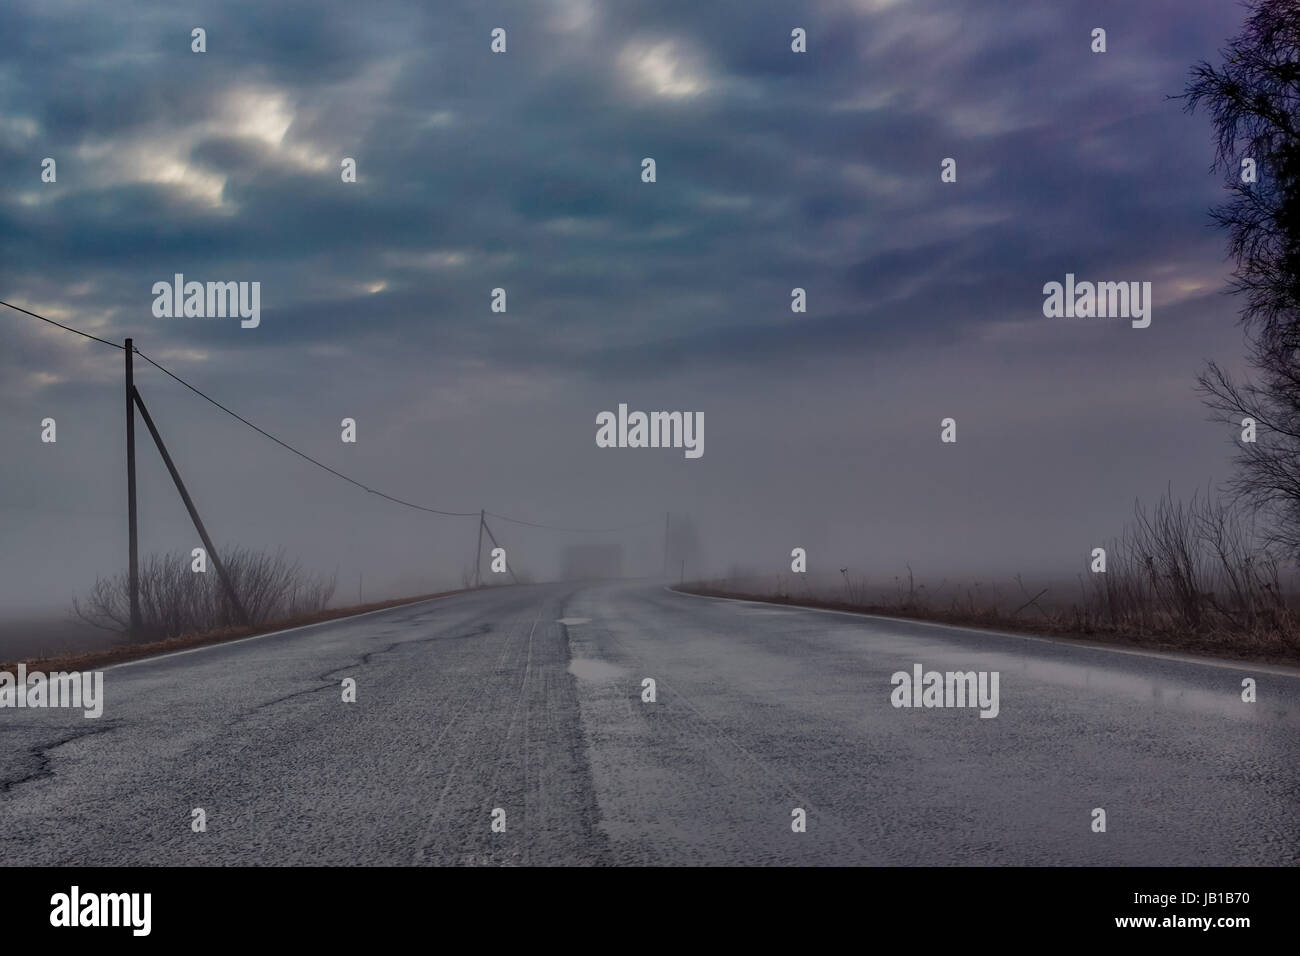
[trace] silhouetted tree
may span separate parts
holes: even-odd
[[[681,572],[682,562],[686,562],[686,573],[689,577],[693,572],[698,576],[701,571],[699,564],[701,553],[698,535],[693,517],[689,514],[673,512],[670,519],[667,541],[667,555],[668,573],[670,577],[675,577]]]
[[[1224,62],[1219,69],[1204,61],[1194,67],[1183,98],[1189,113],[1204,105],[1213,121],[1216,137],[1215,171],[1225,172],[1231,199],[1212,211],[1213,220],[1228,231],[1230,256],[1235,260],[1231,291],[1245,297],[1240,319],[1248,334],[1248,361],[1254,373],[1248,381],[1236,381],[1213,361],[1197,379],[1207,405],[1239,431],[1247,417],[1256,421],[1256,442],[1238,442],[1237,474],[1229,489],[1273,520],[1270,535],[1294,557],[1300,554],[1300,350],[1300,4],[1295,0],[1251,0],[1243,31],[1219,52]],[[1255,182],[1249,181],[1246,159],[1254,161]]]

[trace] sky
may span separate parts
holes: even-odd
[[[659,572],[665,512],[690,517],[700,544],[686,575],[788,569],[792,547],[807,548],[809,571],[983,577],[1085,571],[1091,550],[1120,531],[1137,501],[1227,481],[1234,433],[1211,421],[1193,386],[1207,359],[1239,370],[1244,348],[1224,245],[1207,212],[1225,196],[1207,119],[1171,99],[1242,24],[1242,8],[1222,1],[952,0],[385,2],[154,4],[10,0],[0,13],[0,299],[144,353],[273,435],[368,486],[438,510],[493,513],[560,527],[619,528],[628,572]],[[123,352],[0,308],[0,615],[66,604],[126,561]],[[370,599],[456,584],[473,559],[478,520],[418,513],[364,492],[279,447],[136,358],[136,382],[216,542],[280,549]],[[1139,330],[1122,318],[1045,318],[1043,285],[1069,274],[1091,281],[1151,281],[1152,324]],[[142,552],[188,551],[200,543],[144,428],[137,429]],[[705,451],[596,447],[596,415],[618,407],[703,413]],[[187,280],[260,282],[260,324],[244,329],[238,319],[154,316],[154,283]],[[544,579],[579,535],[489,519],[514,567]],[[357,421],[357,442],[340,441],[342,418]],[[806,290],[807,312],[791,311],[791,289]],[[57,442],[40,441],[44,418],[57,420]],[[957,442],[940,442],[945,417],[957,421]],[[943,159],[956,159],[957,182],[940,181]],[[792,52],[792,29],[805,29],[807,53]],[[193,28],[206,30],[206,53],[191,51]],[[1106,53],[1091,52],[1096,27],[1106,29]],[[41,181],[44,158],[56,160],[56,182]],[[491,310],[494,288],[506,289],[506,312]],[[642,182],[643,158],[656,160],[655,182]],[[506,52],[491,51],[496,27],[506,30]],[[356,160],[356,182],[343,182],[343,159]]]

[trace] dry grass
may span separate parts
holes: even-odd
[[[208,569],[201,573],[191,570],[191,557],[184,553],[152,555],[140,562],[139,593],[142,626],[132,639],[144,644],[195,633],[205,633],[239,626],[240,620],[223,587],[212,558],[208,555]],[[326,609],[335,592],[335,579],[306,575],[297,563],[287,559],[282,549],[272,554],[239,547],[222,549],[221,556],[232,584],[253,626],[311,615]],[[97,580],[86,598],[74,601],[74,614],[95,627],[124,634],[129,632],[130,617],[128,575],[124,572]]]
[[[1283,558],[1254,527],[1248,512],[1205,493],[1182,503],[1166,492],[1152,509],[1136,505],[1134,517],[1121,536],[1106,545],[1106,572],[1081,574],[1075,588],[1027,586],[1019,575],[998,586],[973,585],[956,594],[946,580],[933,589],[917,583],[910,568],[890,586],[869,587],[866,579],[841,568],[839,589],[814,588],[804,575],[779,574],[772,579],[724,579],[682,588],[697,593],[901,617],[957,625],[1063,636],[1077,639],[1262,662],[1300,664],[1300,613],[1283,585]]]
[[[745,588],[737,590],[724,580],[674,586],[675,590],[707,596],[759,601],[772,604],[854,612],[966,627],[1060,637],[1091,643],[1198,655],[1259,663],[1300,665],[1300,647],[1293,641],[1272,639],[1256,634],[1242,634],[1229,636],[1187,635],[1100,630],[1084,631],[1073,627],[1070,618],[1048,612],[1049,616],[1033,618],[1009,614],[994,606],[973,607],[931,606],[924,603],[914,603],[907,606],[891,603],[860,603],[814,596],[782,594],[770,589]]]
[[[200,633],[186,634],[145,643],[122,644],[106,649],[22,660],[29,670],[54,671],[89,670],[127,661],[190,648],[218,644],[279,630],[348,617],[372,611],[410,604],[463,592],[458,589],[413,597],[299,614],[249,627],[224,627]],[[15,673],[18,662],[0,664],[0,670]]]

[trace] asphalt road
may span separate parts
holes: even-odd
[[[104,717],[86,720],[79,711],[0,709],[0,853],[6,863],[51,865],[184,864],[940,864],[1293,865],[1300,861],[1300,678],[1280,669],[1212,665],[929,625],[678,595],[656,584],[620,583],[494,589],[105,670]],[[971,708],[895,708],[891,673],[925,669],[999,672],[999,713],[990,720]],[[1257,680],[1257,703],[1240,700],[1245,677]],[[357,702],[342,701],[341,681],[357,680]],[[1106,811],[1106,833],[1092,832],[1094,807]],[[792,831],[793,809],[806,811],[806,833]],[[191,829],[194,808],[206,812],[206,833]],[[643,678],[655,679],[656,701],[643,702]],[[493,808],[504,810],[505,832],[492,832]]]

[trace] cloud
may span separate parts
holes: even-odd
[[[708,92],[710,84],[703,67],[684,51],[682,43],[672,40],[662,40],[653,42],[635,41],[625,46],[619,56],[619,63],[627,78],[632,84],[659,97],[673,99],[694,97]]]
[[[1164,99],[1236,29],[1233,5],[1062,3],[822,0],[791,9],[745,2],[551,0],[488,6],[468,0],[432,4],[250,3],[164,9],[132,0],[110,5],[22,2],[0,8],[6,55],[0,74],[0,296],[118,342],[128,335],[223,395],[306,428],[335,397],[414,430],[473,418],[478,453],[550,400],[587,422],[587,398],[644,388],[648,401],[765,401],[789,379],[850,392],[862,369],[934,358],[926,367],[997,392],[989,407],[1032,401],[1042,367],[1056,368],[1063,391],[1080,329],[1042,320],[1040,286],[1067,273],[1155,281],[1158,326],[1180,327],[1179,353],[1211,355],[1234,344],[1211,321],[1179,322],[1217,309],[1230,328],[1234,304],[1222,296],[1222,241],[1205,223],[1220,186],[1206,172],[1212,149],[1207,124]],[[21,316],[7,316],[0,382],[15,436],[50,402],[72,411],[91,393],[118,411],[121,357]],[[262,325],[152,318],[150,286],[179,272],[202,279],[262,282]],[[1200,422],[1190,359],[1179,373],[1132,386],[1178,430]],[[1135,338],[1107,331],[1088,338],[1092,376],[1133,352]],[[393,447],[390,467],[416,474],[434,459]],[[175,424],[204,434],[203,409],[177,405]],[[529,421],[529,434],[569,436],[569,420]],[[1104,20],[1112,52],[1090,54],[1087,32]],[[189,28],[208,28],[208,54],[189,52]],[[509,53],[489,52],[490,29],[509,29]],[[807,28],[809,53],[790,52],[790,29]],[[790,313],[790,289],[807,289],[809,312]],[[42,157],[58,159],[58,183],[40,182]],[[509,312],[490,312],[490,290],[508,289]],[[939,182],[943,158],[957,158],[958,183]],[[641,183],[640,161],[655,157],[659,182]],[[339,180],[343,156],[357,160],[357,183]],[[456,489],[470,495],[485,475],[465,471]],[[1060,414],[1084,429],[1088,409],[1060,406]],[[479,419],[461,394],[493,410]],[[545,489],[563,507],[568,491]]]

